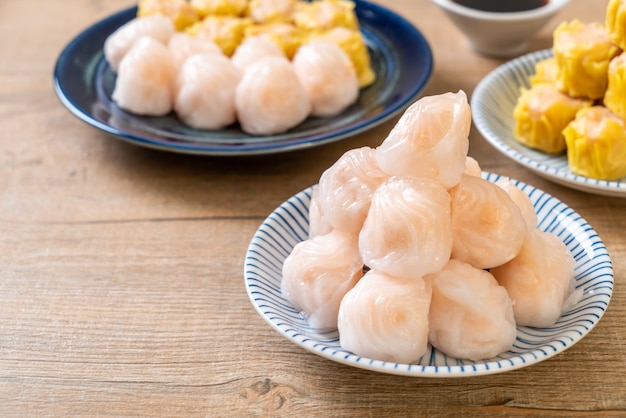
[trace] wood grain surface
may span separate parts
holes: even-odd
[[[350,368],[313,355],[280,336],[259,317],[248,300],[243,279],[243,261],[249,241],[263,219],[284,200],[313,183],[345,150],[366,145],[377,146],[384,138],[396,119],[355,137],[304,151],[253,157],[202,157],[156,151],[125,143],[98,131],[72,116],[56,97],[51,77],[58,54],[80,31],[111,14],[134,4],[124,0],[1,0],[0,9],[0,415],[4,416],[184,416],[241,417],[550,416],[626,416],[626,200],[583,193],[545,180],[500,154],[472,129],[470,153],[486,170],[519,179],[558,197],[589,221],[604,241],[613,259],[616,286],[608,312],[588,336],[565,352],[531,367],[490,376],[442,379],[400,377]],[[388,0],[379,2],[406,17],[422,31],[433,48],[436,69],[424,95],[464,89],[469,96],[480,79],[504,61],[474,54],[440,9],[428,0]],[[552,31],[561,20],[603,21],[607,0],[574,0],[531,42],[530,51],[550,47]]]

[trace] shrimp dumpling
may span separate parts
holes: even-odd
[[[511,348],[516,338],[517,331],[513,311],[512,302],[504,287],[500,286],[494,277],[488,272],[452,258],[442,271],[424,278],[432,282],[432,297],[429,315],[429,340],[432,345],[448,355],[458,358],[477,360],[493,357]]]
[[[309,218],[309,226],[308,237],[311,238],[318,235],[323,235],[330,232],[333,228],[326,220],[321,208],[319,196],[319,186],[317,185],[313,187],[310,204],[308,212]]]
[[[356,355],[378,360],[402,363],[413,363],[426,353],[428,341],[428,314],[430,306],[431,292],[429,284],[422,278],[397,278],[371,269],[361,279],[344,297],[341,303],[338,316],[338,328],[341,347],[352,352]]]
[[[466,95],[462,90],[457,93],[447,93],[439,95],[423,97],[408,108],[383,142],[377,149],[377,157],[380,167],[390,175],[426,177],[440,181],[447,189],[458,183],[466,168],[465,164],[469,143],[468,137],[471,124],[471,114]]]
[[[241,77],[239,72],[232,63],[230,59],[221,54],[211,53],[193,55],[186,60],[179,73],[177,83],[177,91],[174,108],[179,118],[188,125],[198,129],[219,129],[236,122],[235,97],[236,88]]]
[[[342,231],[331,231],[330,233],[313,237],[297,244],[283,263],[281,289],[284,297],[306,316],[311,327],[317,329],[333,329],[337,327],[337,317],[341,301],[344,296],[357,282],[363,275],[363,265],[358,250],[356,236]]]
[[[112,97],[119,107],[128,111],[142,115],[163,116],[172,110],[174,98],[174,88],[175,70],[169,50],[165,45],[149,37],[141,37],[132,47],[120,62],[117,78]]]
[[[177,32],[169,39],[168,46],[172,55],[175,68],[179,70],[187,59],[188,58],[193,55],[203,53],[211,53],[222,54],[221,48],[211,40],[204,38],[193,37],[184,32]]]
[[[527,223],[519,208],[507,193],[497,185],[479,177],[471,176],[463,176],[459,184],[450,190],[451,201],[452,227],[454,237],[452,253],[453,258],[469,263],[478,268],[491,268],[505,263],[517,255],[521,248],[528,230]]]
[[[520,210],[522,215],[526,222],[528,227],[532,229],[536,227],[538,223],[538,218],[533,204],[529,196],[520,189],[512,182],[509,179],[503,178],[495,182],[495,184],[503,189],[510,197]]]
[[[355,67],[346,53],[337,45],[330,41],[322,39],[313,39],[300,47],[293,58],[293,64],[297,75],[308,94],[312,106],[311,115],[320,117],[331,116],[338,114],[356,101],[359,95],[359,83]]]
[[[370,207],[359,236],[359,246],[364,263],[374,270],[398,277],[418,277],[438,271],[446,264],[451,255],[453,238],[451,225],[450,196],[442,185],[435,180],[415,177],[392,177],[386,181],[373,193]]]
[[[330,167],[322,173],[319,182],[319,200],[320,208],[327,222],[334,228],[356,233],[359,232],[367,215],[372,195],[381,183],[388,177],[378,166],[375,156],[375,150],[369,147],[363,147],[348,150]]]
[[[572,280],[574,276],[575,260],[563,242],[556,235],[536,229],[529,233],[519,254],[509,262],[505,264],[490,270],[494,277],[508,292],[514,303],[513,308],[517,325],[539,327],[549,327],[555,324],[561,314],[565,303],[572,292]]]
[[[296,75],[292,65],[286,58],[272,57],[265,57],[246,69],[236,91],[236,107],[240,125],[245,132],[254,135],[269,135],[284,132],[302,122],[309,116],[311,105],[306,92]]]
[[[249,66],[263,58],[272,56],[286,58],[286,55],[283,49],[275,42],[264,36],[257,35],[248,37],[238,46],[231,58],[235,66],[242,72],[246,70]]]
[[[137,40],[145,36],[150,37],[166,45],[175,32],[175,27],[170,18],[160,15],[152,15],[133,19],[120,27],[114,32],[106,38],[103,49],[106,60],[114,71],[117,71],[121,61]]]

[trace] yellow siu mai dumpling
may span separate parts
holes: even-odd
[[[574,20],[570,22],[563,22],[555,30],[553,36],[553,49],[558,67],[558,72],[556,81],[557,85],[562,92],[574,97],[586,98],[595,100],[603,97],[608,81],[608,74],[609,62],[620,53],[620,49],[610,40],[604,25],[596,22],[584,23],[579,20]]]
[[[190,0],[190,4],[202,18],[209,16],[213,16],[217,15],[222,16],[241,16],[246,9],[249,0]]]
[[[626,50],[626,2],[622,0],[610,0],[607,6],[605,20],[606,29],[611,40],[621,48]]]
[[[615,180],[626,176],[626,122],[604,106],[594,106],[578,112],[575,119],[565,128],[563,132],[567,145],[568,162],[570,170],[576,174],[600,180]]]
[[[347,0],[320,0],[308,2],[299,2],[298,6],[293,16],[296,26],[308,31],[324,31],[332,29],[336,27],[343,27],[355,30],[359,29],[358,20],[355,11],[355,3]]]
[[[554,85],[545,83],[533,86],[529,89],[522,89],[513,111],[515,123],[513,134],[517,141],[531,148],[553,154],[565,151],[567,145],[561,131],[573,120],[580,109],[591,106],[591,102],[570,97],[560,92]]]
[[[192,36],[209,39],[218,45],[222,50],[224,54],[230,57],[243,40],[246,29],[254,24],[250,18],[244,18],[228,16],[209,16],[185,29],[186,32]]]
[[[298,3],[297,0],[250,0],[246,12],[247,16],[253,19],[254,22],[258,24],[279,23],[292,23],[295,10]]]
[[[139,0],[137,17],[144,17],[154,15],[162,15],[171,18],[174,25],[177,30],[182,30],[198,21],[199,17],[194,8],[185,0]]]
[[[558,71],[558,65],[555,57],[551,57],[538,61],[535,65],[535,73],[529,77],[530,82],[531,86],[542,83],[552,83],[556,82]]]
[[[626,119],[626,54],[622,54],[613,59],[609,65],[608,76],[608,84],[604,99],[604,105],[621,118]]]
[[[356,70],[360,88],[365,87],[373,83],[376,79],[376,73],[372,67],[370,55],[362,35],[359,30],[350,29],[343,27],[338,27],[318,36],[336,43],[340,46],[352,61]]]

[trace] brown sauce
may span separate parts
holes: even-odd
[[[483,11],[494,12],[515,12],[531,10],[545,6],[550,0],[472,0],[451,0],[454,2],[466,7]]]

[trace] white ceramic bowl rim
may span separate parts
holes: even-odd
[[[530,10],[518,12],[490,12],[474,9],[458,4],[451,0],[432,0],[440,7],[453,13],[475,19],[491,21],[510,21],[531,20],[548,15],[552,14],[559,10],[569,3],[569,0],[551,0],[544,6]]]

